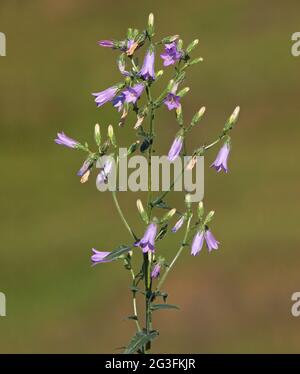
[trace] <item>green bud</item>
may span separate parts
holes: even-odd
[[[98,124],[95,125],[94,135],[95,141],[98,147],[99,145],[100,147],[101,141],[101,136],[100,125]]]
[[[177,209],[173,208],[164,215],[161,220],[160,223],[162,223],[166,222],[172,218],[176,212],[176,210]]]
[[[150,13],[148,19],[148,26],[147,31],[150,36],[152,36],[154,32],[154,17],[153,13]]]
[[[239,115],[240,109],[240,108],[241,107],[237,106],[227,121],[224,127],[224,132],[228,132],[227,131],[232,129],[234,125],[237,121]]]
[[[203,62],[203,58],[201,57],[197,57],[199,58],[196,58],[192,60],[188,63],[190,66],[196,64],[200,62]]]
[[[167,92],[168,90],[170,92],[172,89],[175,83],[174,79],[171,79],[168,84],[167,88]]]
[[[240,109],[240,108],[241,107],[237,106],[232,114],[229,119],[229,123],[232,125],[236,123],[239,115]]]
[[[163,70],[159,70],[156,74],[156,82],[157,80],[158,79],[163,75],[164,71]]]
[[[183,119],[183,115],[182,106],[180,105],[176,110],[176,117],[178,122],[180,126],[182,126],[184,122]]]
[[[183,43],[182,39],[179,39],[177,44],[177,48],[178,50],[182,50],[183,44]]]
[[[140,199],[138,199],[136,203],[137,204],[137,208],[141,217],[143,221],[147,224],[149,223],[149,219],[147,213],[144,208],[142,203]]]
[[[200,203],[199,201],[197,212],[199,220],[202,221],[204,214],[204,206],[202,200]]]
[[[189,44],[186,50],[186,51],[188,54],[196,47],[199,42],[199,41],[200,40],[196,39],[191,43]]]
[[[136,141],[135,143],[131,144],[127,152],[127,155],[130,155],[134,153],[137,149],[139,145],[140,141]]]
[[[204,225],[208,224],[212,219],[215,213],[214,211],[210,211],[207,215],[204,221]]]
[[[108,136],[110,140],[112,145],[115,147],[117,146],[116,139],[114,132],[113,126],[111,125],[109,125],[108,128]]]
[[[171,43],[177,40],[178,40],[179,36],[180,35],[172,35],[174,36],[169,36],[164,38],[163,40],[162,38],[162,43],[165,44]]]
[[[186,95],[189,91],[191,89],[188,87],[186,87],[184,88],[177,93],[177,96],[182,97]]]
[[[204,107],[202,107],[194,116],[191,123],[192,126],[196,125],[202,118],[205,112],[206,108]]]
[[[185,203],[188,210],[192,209],[191,208],[191,202],[192,204],[191,198],[192,200],[191,194],[186,194],[185,197]]]

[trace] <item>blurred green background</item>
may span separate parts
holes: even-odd
[[[241,105],[241,117],[234,131],[229,175],[219,175],[208,167],[215,155],[215,150],[206,157],[205,206],[217,212],[211,229],[221,242],[221,249],[209,255],[205,249],[196,259],[186,252],[166,283],[170,303],[181,305],[180,311],[163,311],[155,313],[155,326],[161,333],[153,348],[153,352],[206,353],[299,352],[300,320],[291,316],[291,294],[300,289],[299,218],[299,180],[298,153],[300,129],[299,120],[300,59],[291,55],[291,34],[299,30],[300,1],[193,0],[112,2],[95,0],[2,0],[0,4],[0,30],[7,36],[7,57],[0,57],[0,113],[1,215],[0,289],[7,297],[7,317],[0,319],[0,352],[33,353],[95,353],[114,352],[116,347],[124,345],[134,332],[134,323],[124,318],[131,313],[129,275],[117,262],[90,268],[90,249],[110,250],[122,243],[128,243],[129,238],[113,207],[110,195],[99,193],[95,187],[95,173],[87,184],[81,186],[76,173],[83,160],[80,154],[55,145],[53,141],[57,131],[63,130],[74,138],[92,142],[94,123],[99,122],[104,130],[109,123],[117,124],[118,115],[109,104],[97,110],[90,94],[119,81],[119,73],[115,64],[116,52],[98,47],[97,39],[122,38],[129,26],[143,29],[150,11],[155,13],[157,38],[178,33],[187,42],[199,37],[199,46],[194,55],[204,57],[204,62],[191,68],[186,83],[192,90],[183,100],[187,119],[203,104],[207,109],[205,119],[189,139],[189,150],[215,137],[236,105]],[[166,153],[177,129],[172,113],[162,109],[156,126],[160,134],[160,151]],[[144,228],[136,214],[135,201],[140,194],[120,194],[121,203],[136,231],[141,234]],[[170,258],[178,246],[182,232],[160,243],[159,251]],[[117,136],[124,146],[135,137],[130,120],[124,129],[117,129]]]

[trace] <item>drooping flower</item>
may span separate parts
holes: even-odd
[[[145,56],[142,68],[139,73],[139,74],[142,78],[146,80],[150,79],[154,80],[155,78],[154,66],[155,54],[153,50],[148,50]]]
[[[183,215],[176,223],[172,229],[171,231],[174,233],[176,233],[182,226],[185,220],[185,218]]]
[[[227,174],[228,170],[227,162],[230,150],[230,146],[226,141],[220,150],[215,160],[212,164],[211,167],[215,168],[218,171],[216,172],[220,172],[222,170],[224,170]]]
[[[180,96],[177,95],[173,93],[169,93],[166,97],[163,102],[167,106],[168,110],[171,110],[176,109],[180,107]]]
[[[160,274],[161,266],[158,262],[154,267],[151,273],[151,278],[157,278]]]
[[[133,103],[134,104],[138,100],[142,93],[145,87],[143,83],[138,83],[132,87],[128,87],[122,91],[122,93],[114,98],[113,102],[113,106],[117,108],[120,112],[123,107],[123,105],[125,102],[129,104],[129,103]]]
[[[165,44],[165,52],[159,56],[164,60],[163,65],[166,66],[172,65],[176,63],[182,56],[181,52],[177,50],[177,42],[175,41],[171,43]]]
[[[99,107],[112,100],[116,94],[118,90],[118,87],[116,86],[112,86],[105,90],[97,93],[92,93],[92,95],[96,97],[95,101],[97,105],[97,107]]]
[[[56,144],[63,145],[69,148],[76,148],[80,143],[73,139],[69,137],[63,132],[59,133],[57,133],[57,138],[54,140]]]
[[[209,252],[210,252],[214,249],[218,249],[218,245],[220,244],[215,238],[210,230],[209,229],[205,231],[205,238],[206,244],[208,248]]]
[[[200,252],[203,246],[204,240],[204,232],[202,231],[199,232],[198,231],[194,237],[191,248],[191,254],[195,256]]]
[[[85,160],[82,166],[78,172],[77,171],[77,175],[81,177],[88,171],[92,168],[93,164],[90,160]]]
[[[152,223],[149,224],[146,230],[142,239],[135,243],[135,246],[139,246],[143,251],[145,253],[147,253],[149,251],[153,253],[155,250],[155,240],[157,232],[157,224],[152,222]]]
[[[111,40],[100,40],[99,42],[98,40],[98,45],[104,47],[110,48],[114,48],[114,42]]]
[[[110,260],[106,260],[105,257],[109,255],[112,252],[107,252],[97,251],[97,250],[93,248],[92,250],[93,254],[91,257],[92,262],[94,265],[100,263],[104,263],[112,261]]]
[[[111,157],[107,157],[104,162],[100,172],[99,173],[96,179],[96,185],[100,187],[102,185],[108,182],[108,177],[112,170],[114,163],[114,159]]]
[[[219,242],[217,241],[209,229],[208,229],[204,231],[198,231],[194,237],[191,248],[191,254],[195,256],[196,255],[200,252],[203,246],[205,240],[209,252],[210,252],[214,249],[218,249]]]
[[[177,136],[172,144],[172,145],[169,151],[168,156],[169,161],[172,162],[176,160],[176,159],[179,155],[181,151],[183,144],[183,137],[181,136]]]

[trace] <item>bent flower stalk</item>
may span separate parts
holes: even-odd
[[[141,31],[130,27],[126,35],[119,40],[102,40],[98,42],[99,46],[107,48],[106,52],[119,54],[116,68],[121,73],[120,82],[111,84],[109,88],[93,94],[97,108],[109,103],[119,111],[113,111],[114,121],[121,126],[118,132],[131,131],[136,138],[134,143],[128,146],[128,158],[137,151],[147,155],[149,166],[158,140],[163,137],[158,136],[160,127],[155,128],[155,120],[158,109],[175,114],[173,126],[167,131],[174,131],[172,144],[168,153],[169,163],[173,162],[179,157],[183,158],[190,151],[192,155],[191,161],[182,169],[182,173],[193,168],[198,156],[202,156],[222,142],[223,144],[211,166],[218,172],[228,170],[227,161],[231,146],[231,140],[229,134],[237,121],[240,107],[236,107],[221,129],[219,135],[209,143],[200,144],[196,149],[188,150],[188,136],[204,116],[205,108],[198,109],[189,123],[183,115],[183,98],[189,91],[188,87],[177,90],[185,82],[188,70],[194,65],[203,61],[201,57],[193,58],[192,53],[199,40],[192,41],[186,48],[178,35],[167,36],[161,40],[154,40],[154,16],[150,14],[147,26]],[[185,208],[178,210],[167,202],[168,195],[173,189],[173,183],[168,190],[156,195],[151,190],[151,172],[148,181],[148,196],[145,202],[137,199],[137,211],[144,224],[143,232],[137,232],[129,223],[119,203],[119,196],[115,190],[111,191],[114,204],[123,224],[128,232],[128,240],[114,249],[108,249],[103,241],[98,249],[92,249],[91,262],[101,270],[101,266],[110,266],[108,262],[119,261],[130,275],[133,312],[129,319],[135,322],[136,332],[125,348],[124,353],[150,353],[154,339],[158,337],[158,332],[154,325],[153,312],[162,309],[178,309],[175,305],[169,304],[164,288],[167,277],[182,254],[198,256],[205,243],[209,253],[219,248],[220,244],[214,236],[210,228],[214,212],[205,213],[203,202],[194,205],[188,192],[183,194]],[[119,165],[118,143],[113,125],[107,126],[107,137],[103,137],[98,123],[94,131],[95,146],[91,148],[87,143],[80,143],[61,132],[57,134],[56,143],[63,146],[83,152],[85,156],[77,174],[81,177],[81,183],[85,183],[93,172],[93,167],[101,164],[96,181],[99,188],[106,184],[112,171],[112,165]],[[163,70],[156,72],[154,67],[159,64],[173,74],[160,94],[152,89],[162,76]],[[178,238],[178,248],[169,248],[170,259],[162,258],[163,250],[161,243],[171,233]],[[143,60],[141,65],[135,53],[144,47]],[[123,127],[125,120],[134,117],[132,127]],[[137,310],[142,304],[137,302],[137,298],[144,298],[145,310]],[[160,58],[155,59],[156,50]],[[103,155],[107,160],[101,163]]]

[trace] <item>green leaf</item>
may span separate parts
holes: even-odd
[[[133,320],[137,321],[138,319],[139,318],[135,315],[130,316],[126,317],[130,320]]]
[[[156,238],[156,240],[162,240],[165,236],[168,230],[168,224],[166,224],[162,226]]]
[[[114,260],[130,251],[131,250],[131,246],[122,245],[120,246],[114,250],[103,259],[110,261]]]
[[[158,336],[158,332],[157,331],[153,331],[148,334],[144,332],[138,332],[131,340],[129,344],[123,353],[126,354],[131,354],[136,352],[146,344],[150,341],[151,341]]]
[[[151,310],[153,311],[163,309],[177,309],[178,311],[179,307],[178,306],[169,304],[152,304],[151,306]]]

